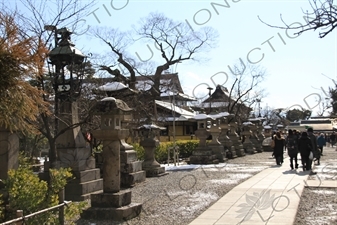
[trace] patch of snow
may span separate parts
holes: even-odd
[[[229,178],[235,180],[240,180],[248,178],[253,176],[252,174],[242,173],[238,173],[236,174],[228,174]]]
[[[192,218],[195,213],[196,212],[201,209],[203,209],[209,206],[210,203],[218,199],[219,196],[218,195],[214,193],[197,192],[189,196],[190,200],[191,201],[187,204],[189,205],[182,206],[176,209],[175,212],[180,214],[183,216]]]
[[[215,180],[210,180],[211,183],[220,184],[236,184],[239,182],[236,180],[223,179],[217,180],[213,179]]]
[[[335,191],[327,190],[311,190],[311,192],[318,194],[334,195],[336,195],[336,192]]]

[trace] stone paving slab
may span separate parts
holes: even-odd
[[[301,195],[306,184],[317,184],[315,180],[307,182],[309,172],[299,170],[289,170],[289,166],[285,164],[281,166],[272,166],[266,169],[244,182],[237,186],[211,206],[211,207],[189,224],[192,225],[231,225],[240,224],[255,225],[259,224],[270,225],[291,225],[294,223]],[[333,185],[328,182],[324,181],[325,185]]]

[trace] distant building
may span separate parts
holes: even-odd
[[[292,122],[288,125],[286,129],[293,129],[301,131],[306,131],[309,127],[313,128],[314,132],[331,132],[337,129],[337,120],[336,118],[328,117],[311,117],[310,119],[306,120],[302,120],[298,122]]]

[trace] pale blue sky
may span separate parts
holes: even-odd
[[[183,22],[187,20],[195,29],[202,26],[211,26],[220,33],[218,47],[206,54],[200,56],[210,58],[206,63],[183,62],[176,67],[185,93],[192,94],[192,90],[200,83],[206,83],[214,87],[210,77],[220,72],[230,73],[227,66],[238,62],[239,58],[246,60],[247,55],[253,48],[261,48],[250,55],[252,60],[259,60],[264,53],[264,58],[257,64],[267,69],[268,77],[260,84],[269,95],[262,100],[261,107],[266,105],[276,108],[286,108],[296,104],[316,111],[315,105],[319,94],[323,100],[325,96],[321,88],[327,89],[334,84],[323,74],[336,80],[337,72],[337,34],[336,30],[323,39],[318,38],[318,32],[309,31],[296,38],[289,38],[285,30],[271,28],[260,22],[257,16],[261,17],[264,21],[274,25],[282,25],[280,18],[280,13],[288,24],[296,22],[304,23],[302,10],[311,9],[308,0],[294,1],[281,1],[271,0],[265,1],[243,0],[236,2],[228,0],[229,8],[217,6],[213,8],[211,3],[225,4],[225,0],[201,1],[187,1],[168,0],[164,1],[107,0],[103,1],[97,1],[97,5],[92,10],[96,14],[90,13],[81,23],[82,30],[78,30],[79,34],[89,26],[109,26],[123,30],[130,30],[132,25],[136,25],[140,18],[147,16],[151,12],[161,12],[169,17]],[[102,53],[108,47],[86,38],[86,34],[76,37],[76,46],[85,52]],[[129,48],[129,54],[135,56],[136,50],[140,54],[150,54],[145,44],[134,48]],[[221,84],[226,80],[219,75],[213,78],[217,83]],[[201,85],[196,91],[208,93],[206,87]],[[230,87],[233,81],[229,80],[224,86]],[[267,43],[261,44],[269,40],[275,51]],[[292,36],[292,31],[288,34]]]

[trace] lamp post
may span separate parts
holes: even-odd
[[[55,26],[48,25],[44,28],[54,32],[55,43],[55,47],[49,52],[48,57],[49,57],[48,64],[49,73],[53,87],[54,93],[54,110],[55,118],[54,137],[58,137],[61,141],[57,143],[55,139],[55,149],[50,150],[49,155],[50,163],[53,164],[59,156],[57,153],[58,147],[64,148],[65,146],[70,147],[78,146],[83,147],[83,142],[85,146],[85,143],[83,136],[80,132],[80,128],[70,128],[68,127],[78,123],[77,103],[76,101],[80,94],[81,86],[81,81],[83,77],[84,69],[84,65],[83,63],[86,58],[79,50],[74,47],[75,46],[71,41],[70,35],[73,33],[66,28],[57,29]],[[62,131],[62,135],[58,133]],[[68,133],[73,131],[73,134]]]
[[[214,89],[211,87],[206,88],[209,90],[209,115],[211,112],[211,91]]]
[[[259,114],[258,112],[258,118],[261,118],[261,106],[260,108],[261,99],[256,99],[256,101],[258,105],[259,111],[258,110]]]

